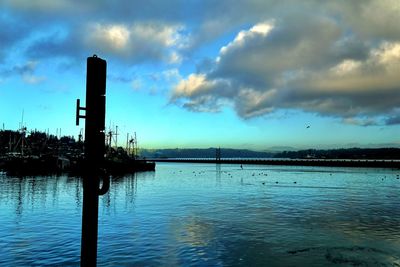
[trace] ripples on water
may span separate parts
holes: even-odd
[[[400,266],[400,180],[396,179],[399,170],[307,167],[257,166],[246,165],[243,170],[237,165],[158,163],[156,172],[141,173],[113,179],[110,192],[100,198],[98,266],[364,266]],[[82,196],[81,179],[63,176],[57,177],[10,177],[0,174],[0,266],[50,265],[79,266]]]

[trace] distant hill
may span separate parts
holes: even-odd
[[[177,149],[158,149],[152,150],[142,149],[140,152],[140,156],[148,158],[216,158],[216,148],[198,149],[195,148],[191,149]],[[221,157],[226,158],[269,158],[274,157],[274,153],[253,151],[244,149],[229,149],[221,148]]]
[[[287,158],[299,158],[338,159],[400,159],[400,148],[349,148],[345,149],[337,149],[319,150],[313,149],[294,151],[285,151],[280,153],[276,153],[274,157]]]
[[[293,158],[291,159],[300,158],[336,159],[400,159],[400,148],[357,148],[335,149],[320,150],[312,149],[294,151],[272,152],[273,151],[266,152],[262,152],[243,149],[229,149],[221,148],[221,157],[224,158]],[[144,149],[140,150],[140,156],[148,158],[215,158],[216,154],[216,148],[198,149],[194,148],[186,149],[153,149],[152,150]]]
[[[296,150],[290,147],[280,146],[275,146],[262,151],[255,151],[244,149],[237,149],[221,148],[221,157],[224,158],[310,158],[325,159],[400,159],[400,148],[389,147],[387,148],[352,148],[330,149],[321,150],[317,149]],[[0,130],[0,156],[10,152],[20,152],[22,144],[24,142],[24,148],[25,154],[32,155],[76,153],[81,154],[83,151],[83,142],[77,141],[72,137],[65,136],[59,137],[38,131],[25,132],[6,130]],[[141,157],[152,158],[216,158],[216,148],[211,147],[206,149],[190,148],[181,149],[177,148],[173,149],[141,149],[139,153]]]
[[[285,151],[295,151],[297,150],[293,147],[289,146],[271,146],[273,147],[269,147],[263,151],[268,152],[269,152],[273,153]]]

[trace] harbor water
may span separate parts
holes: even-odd
[[[146,172],[112,178],[110,190],[106,195],[100,197],[99,217],[98,266],[400,266],[400,170],[382,169],[285,166],[230,165],[175,163],[158,163],[155,172]],[[11,177],[2,173],[0,179],[0,266],[79,266],[80,252],[82,196],[83,192],[81,178],[62,176]]]

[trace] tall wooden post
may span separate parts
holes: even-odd
[[[83,199],[82,222],[81,255],[81,266],[96,266],[97,254],[98,218],[98,208],[99,196],[107,192],[109,187],[109,178],[101,174],[101,168],[104,164],[105,144],[105,108],[106,78],[106,61],[95,56],[87,58],[86,96],[86,108],[80,107],[80,99],[77,100],[77,126],[79,123],[79,118],[85,118],[85,140],[84,144],[85,154],[85,169],[83,177]],[[103,176],[103,187],[99,189],[101,176]],[[85,116],[79,114],[80,110],[86,110]]]

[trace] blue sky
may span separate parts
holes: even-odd
[[[55,134],[60,127],[63,134],[77,136],[82,126],[75,126],[75,98],[85,99],[85,85],[86,57],[96,54],[108,61],[107,96],[107,127],[118,126],[122,146],[128,133],[137,132],[140,147],[146,148],[225,147],[261,150],[286,147],[297,149],[307,148],[372,147],[400,146],[400,12],[400,3],[396,0],[368,1],[300,1],[290,0],[212,1],[154,0],[144,1],[4,0],[0,5],[0,122],[7,129],[17,129],[24,111],[24,123],[29,129],[48,130]]]

